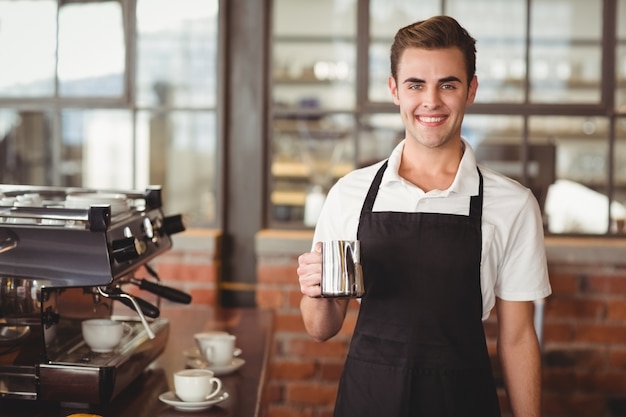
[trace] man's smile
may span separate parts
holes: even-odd
[[[421,116],[417,115],[416,118],[419,121],[425,123],[438,123],[443,121],[447,118],[444,116]]]

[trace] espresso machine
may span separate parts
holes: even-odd
[[[144,371],[164,350],[169,334],[169,322],[160,317],[159,305],[148,302],[136,295],[145,290],[175,302],[189,303],[192,299],[188,294],[160,284],[158,276],[148,262],[172,247],[171,235],[184,231],[181,215],[165,216],[162,209],[161,189],[155,186],[142,191],[100,190],[72,188],[0,185],[0,399],[37,400],[65,403],[105,404],[110,402]],[[113,352],[103,353],[92,352],[81,337],[81,321],[92,318],[111,318],[126,322],[131,330]],[[116,315],[116,304],[127,314]]]

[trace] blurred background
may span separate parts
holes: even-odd
[[[262,167],[262,218],[256,226],[278,228],[309,228],[315,224],[317,204],[337,178],[352,169],[385,158],[403,136],[401,121],[388,95],[389,47],[397,28],[439,13],[456,16],[477,40],[479,95],[466,120],[464,133],[482,161],[532,187],[542,206],[547,233],[564,234],[624,234],[626,189],[626,0],[419,0],[274,0],[264,2],[263,36],[247,48],[229,48],[232,25],[224,17],[230,2],[213,0],[0,0],[0,181],[10,183],[111,188],[142,188],[149,184],[163,184],[170,211],[185,213],[189,225],[222,229],[231,200],[246,200],[246,190],[234,189],[226,199],[229,152],[254,151],[253,155],[238,155]],[[236,71],[239,77],[249,74],[263,82],[254,112],[237,121],[260,127],[257,138],[231,138],[227,123],[230,96],[246,93],[231,76]],[[261,56],[265,67],[233,68],[231,63]]]

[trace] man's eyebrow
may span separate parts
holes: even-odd
[[[458,77],[454,76],[448,76],[450,77],[445,77],[439,80],[440,83],[454,82],[458,82],[461,83],[462,81]]]
[[[458,82],[462,82],[458,77],[454,76],[447,76],[449,77],[445,77],[438,80],[439,83]],[[425,80],[419,78],[411,77],[410,77],[406,79],[405,78],[404,83],[425,83]]]

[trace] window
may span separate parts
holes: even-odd
[[[477,72],[479,87],[475,104],[468,109],[463,134],[475,150],[480,162],[489,165],[518,180],[533,190],[543,211],[547,233],[596,235],[625,233],[626,209],[626,138],[622,108],[626,102],[623,85],[626,74],[626,0],[607,0],[603,2],[539,0],[420,0],[412,2],[401,0],[326,0],[315,4],[296,0],[278,1],[274,1],[274,133],[273,168],[280,166],[285,169],[273,171],[273,222],[277,227],[314,226],[314,221],[304,222],[307,195],[319,181],[303,156],[314,152],[311,148],[317,145],[326,178],[321,184],[325,191],[343,171],[385,158],[404,135],[402,124],[388,93],[389,49],[396,31],[401,27],[436,14],[447,14],[457,18],[477,40]],[[317,44],[326,43],[328,53],[334,49],[329,46],[352,40],[357,56],[345,52],[349,85],[315,80],[315,88],[301,88],[294,81],[289,84],[292,103],[317,103],[314,107],[285,106],[280,98],[284,88],[279,78],[285,63],[330,59],[304,49],[313,39]],[[345,22],[340,31],[331,22],[339,15]],[[337,108],[338,100],[333,100],[334,92],[341,93],[343,106]],[[289,55],[280,55],[287,41],[291,42]],[[301,2],[311,9],[304,13],[296,13]],[[296,34],[308,27],[306,39]],[[320,130],[316,138],[311,135],[314,126]],[[287,134],[287,125],[300,127]],[[306,146],[307,152],[294,150]],[[335,146],[329,146],[331,135]]]
[[[217,97],[218,0],[94,0],[84,1],[62,0],[0,0],[0,55],[4,58],[0,70],[0,180],[5,183],[113,189],[142,189],[150,185],[163,186],[164,210],[174,213],[184,213],[187,226],[216,226],[219,215],[216,208],[218,147],[216,115]]]

